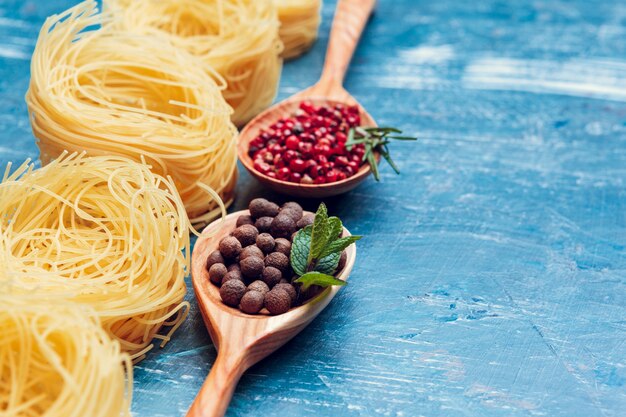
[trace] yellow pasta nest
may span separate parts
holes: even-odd
[[[98,315],[105,330],[136,358],[149,349],[153,338],[161,338],[165,342],[186,316],[190,304],[183,301],[186,292],[184,278],[188,269],[190,241],[189,236],[190,225],[181,200],[172,181],[153,173],[149,166],[121,157],[87,157],[77,154],[62,157],[37,170],[27,162],[11,173],[8,166],[0,185],[0,260],[10,275],[0,284],[14,294],[43,293],[53,299],[63,299],[92,307]],[[158,333],[163,326],[171,326],[166,336]]]
[[[0,415],[10,417],[130,417],[132,369],[128,355],[121,352],[119,344],[112,341],[102,329],[95,313],[87,307],[55,302],[34,294],[24,297],[0,293]]]
[[[237,125],[242,125],[271,104],[276,94],[282,65],[280,54],[283,48],[278,35],[279,23],[276,8],[273,1],[263,0],[104,0],[105,8],[112,10],[116,18],[114,24],[128,31],[160,37],[165,36],[172,44],[193,54],[202,60],[205,69],[214,70],[226,80],[226,88],[223,93],[226,100],[234,109],[232,120]]]
[[[279,18],[281,24],[279,34],[284,45],[284,49],[282,54],[284,58],[289,59],[294,58],[300,55],[310,48],[317,37],[320,20],[320,16],[321,0],[276,0]]]
[[[214,189],[227,204],[232,200],[236,178],[236,128],[230,121],[231,109],[220,94],[223,82],[218,74],[211,75],[196,57],[155,37],[127,33],[112,27],[110,14],[98,15],[96,1],[90,0],[47,19],[41,30],[31,63],[31,83],[26,97],[34,134],[38,139],[42,162],[47,163],[65,151],[76,152],[86,151],[90,155],[121,155],[139,162],[143,157],[159,175],[172,177],[181,196],[190,218],[200,221],[211,217],[217,206],[208,199],[202,184]]]

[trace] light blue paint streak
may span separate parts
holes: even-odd
[[[385,166],[380,185],[370,180],[351,193],[328,201],[331,212],[340,216],[353,232],[364,235],[351,282],[313,324],[283,349],[246,373],[237,389],[228,415],[405,416],[509,416],[618,417],[626,411],[626,103],[626,4],[612,1],[443,1],[381,0],[354,60],[346,85],[382,124],[398,126],[421,137],[419,144],[394,144],[394,154],[403,175],[397,177]],[[23,98],[28,84],[28,61],[21,58],[31,53],[37,29],[48,15],[72,4],[69,0],[39,1],[0,1],[0,163],[37,157]],[[189,318],[166,349],[153,351],[135,370],[134,414],[138,417],[183,415],[216,357],[194,303]],[[321,68],[333,4],[325,4],[321,39],[307,56],[285,66],[279,98],[284,98],[315,81]],[[262,195],[277,198],[242,173],[234,209],[241,209],[250,198]]]

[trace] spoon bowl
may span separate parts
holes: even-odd
[[[252,158],[248,154],[251,141],[259,135],[261,131],[268,128],[280,118],[293,114],[304,100],[317,105],[331,105],[340,104],[348,106],[358,105],[362,126],[377,127],[376,121],[342,86],[344,77],[361,34],[375,6],[375,0],[339,0],[334,18],[324,66],[320,80],[314,85],[269,108],[250,121],[240,133],[238,143],[238,156],[245,168],[257,179],[272,190],[297,197],[312,198],[324,198],[344,193],[354,188],[367,178],[371,172],[370,164],[366,163],[352,176],[340,181],[323,184],[302,184],[279,180],[268,176],[254,169]],[[375,154],[376,159],[380,160],[380,155]]]
[[[197,396],[188,413],[187,417],[215,417],[224,415],[239,378],[246,370],[288,342],[313,320],[330,302],[341,288],[337,286],[329,287],[313,298],[281,315],[272,316],[268,314],[250,315],[222,303],[219,293],[219,288],[210,282],[206,265],[209,254],[218,248],[220,240],[234,230],[238,216],[250,214],[247,209],[227,215],[224,220],[217,220],[205,228],[195,245],[192,255],[192,281],[194,290],[202,316],[211,338],[218,352],[218,356],[208,377]],[[336,278],[347,280],[355,262],[356,256],[356,246],[352,245],[346,249],[347,255],[346,265]],[[344,236],[351,235],[344,227]]]
[[[241,132],[238,141],[238,156],[244,166],[253,177],[272,190],[297,197],[306,198],[324,198],[341,194],[349,191],[356,187],[370,175],[371,169],[368,163],[363,164],[354,175],[343,180],[324,184],[304,184],[285,181],[267,176],[254,168],[254,163],[249,154],[250,142],[284,115],[294,113],[302,102],[306,101],[318,106],[324,106],[340,104],[358,105],[362,122],[366,126],[377,126],[373,118],[349,94],[347,101],[339,101],[323,97],[305,95],[301,98],[294,96],[271,107],[253,119]]]

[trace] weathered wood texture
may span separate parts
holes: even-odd
[[[243,375],[227,416],[490,416],[623,417],[626,404],[626,6],[623,1],[560,0],[478,1],[380,0],[355,56],[345,85],[381,125],[395,125],[420,136],[420,143],[395,143],[393,151],[402,173],[399,177],[385,166],[380,185],[370,179],[349,194],[328,201],[331,213],[341,216],[352,233],[367,235],[359,244],[359,258],[348,285],[307,329],[276,353]],[[73,4],[72,0],[0,0],[0,163],[37,157],[23,98],[28,82],[28,61],[38,29],[46,15]],[[137,417],[177,416],[185,414],[216,356],[195,304],[189,319],[166,348],[152,352],[136,369],[134,412]],[[284,98],[314,82],[320,75],[333,3],[326,2],[320,42],[304,57],[285,65],[279,98]],[[275,197],[242,171],[234,211],[242,208],[251,197]],[[307,209],[314,209],[318,202],[306,202]]]

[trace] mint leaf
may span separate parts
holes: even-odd
[[[320,254],[327,243],[329,238],[328,219],[327,209],[324,203],[321,203],[316,213],[313,225],[312,224],[311,244],[311,248],[308,255],[307,264],[311,264],[314,259],[318,259]]]
[[[324,257],[334,253],[340,253],[349,246],[353,243],[357,241],[363,237],[361,236],[347,236],[349,237],[340,238],[331,242],[325,247],[323,252],[321,253],[320,257]]]
[[[307,271],[308,263],[307,263],[311,242],[311,236],[312,226],[307,226],[297,233],[292,243],[292,247],[290,257],[290,262],[293,269],[297,275],[304,275]]]
[[[317,263],[314,269],[315,271],[327,274],[333,274],[337,268],[340,258],[340,253],[334,253],[320,259]]]
[[[325,288],[332,285],[337,285],[341,286],[346,285],[346,282],[338,279],[330,275],[318,272],[308,272],[293,282],[296,282],[302,284],[302,290],[306,291],[311,285],[317,285]]]
[[[340,237],[343,232],[343,225],[340,219],[336,217],[328,217],[329,233],[330,238],[329,241],[331,241],[339,237]]]

